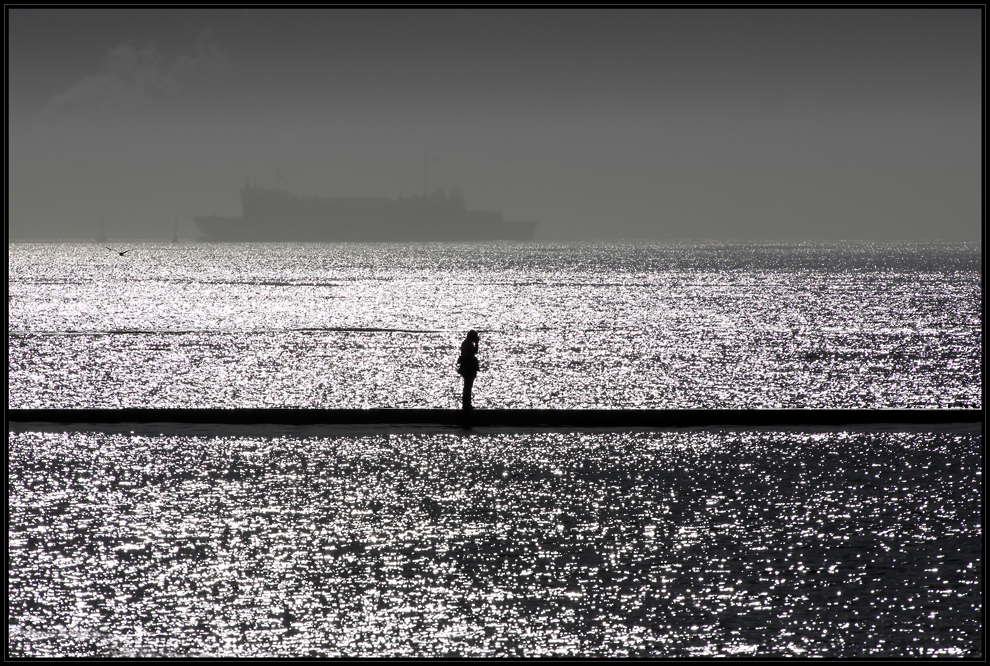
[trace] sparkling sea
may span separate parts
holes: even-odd
[[[983,429],[975,426],[638,430],[481,428],[213,426],[163,423],[104,425],[8,424],[8,657],[623,657],[983,657]],[[979,244],[533,243],[372,245],[154,243],[119,243],[125,257],[96,243],[8,243],[8,407],[146,407],[455,408],[459,405],[458,346],[468,329],[479,330],[481,370],[473,391],[475,408],[983,408],[983,252]]]

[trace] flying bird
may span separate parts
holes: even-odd
[[[132,251],[132,249],[125,250],[123,251],[119,251],[108,246],[103,246],[105,247],[109,250],[116,252],[121,256],[123,256],[128,252]]]

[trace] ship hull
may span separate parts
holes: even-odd
[[[203,235],[202,240],[221,242],[463,242],[505,240],[525,241],[533,238],[537,222],[504,220],[500,212],[474,211],[465,209],[461,195],[405,198],[338,197],[330,198],[290,196],[287,192],[250,187],[241,191],[244,212],[241,217],[197,216],[193,218]]]
[[[215,216],[195,216],[194,220],[203,235],[202,240],[218,242],[460,242],[506,240],[524,241],[533,239],[537,222],[533,221],[500,221],[496,224],[483,225],[430,223],[411,225],[365,222],[357,224],[338,220],[328,220],[323,223],[300,223],[287,218],[264,221]]]

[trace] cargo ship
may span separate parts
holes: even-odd
[[[201,240],[223,242],[420,242],[443,241],[453,242],[532,239],[537,222],[504,220],[502,212],[467,210],[461,190],[446,191],[438,188],[431,196],[365,197],[328,197],[292,195],[287,190],[248,184],[240,191],[243,212],[241,217],[195,216],[194,220],[203,235]]]

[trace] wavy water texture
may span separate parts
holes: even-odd
[[[849,244],[792,244],[522,243],[387,245],[338,244],[139,244],[124,258],[96,244],[9,244],[8,248],[8,407],[453,407],[459,402],[459,380],[453,369],[459,343],[468,328],[480,330],[482,373],[475,385],[475,406],[483,408],[801,408],[982,407],[981,248],[971,245]]]
[[[141,434],[88,432],[10,433],[8,457],[8,657],[704,657],[717,656],[865,658],[983,656],[982,433],[872,432],[488,433],[464,432],[346,436]]]
[[[766,430],[598,431],[113,424],[108,426],[22,424],[8,430],[8,657],[815,657],[834,658],[983,657],[983,428]],[[454,407],[460,398],[454,362],[465,330],[480,330],[482,370],[474,389],[477,407],[732,407],[982,407],[982,252],[978,245],[818,245],[618,243],[435,245],[282,245],[138,244],[124,258],[92,243],[8,245],[8,407]]]

